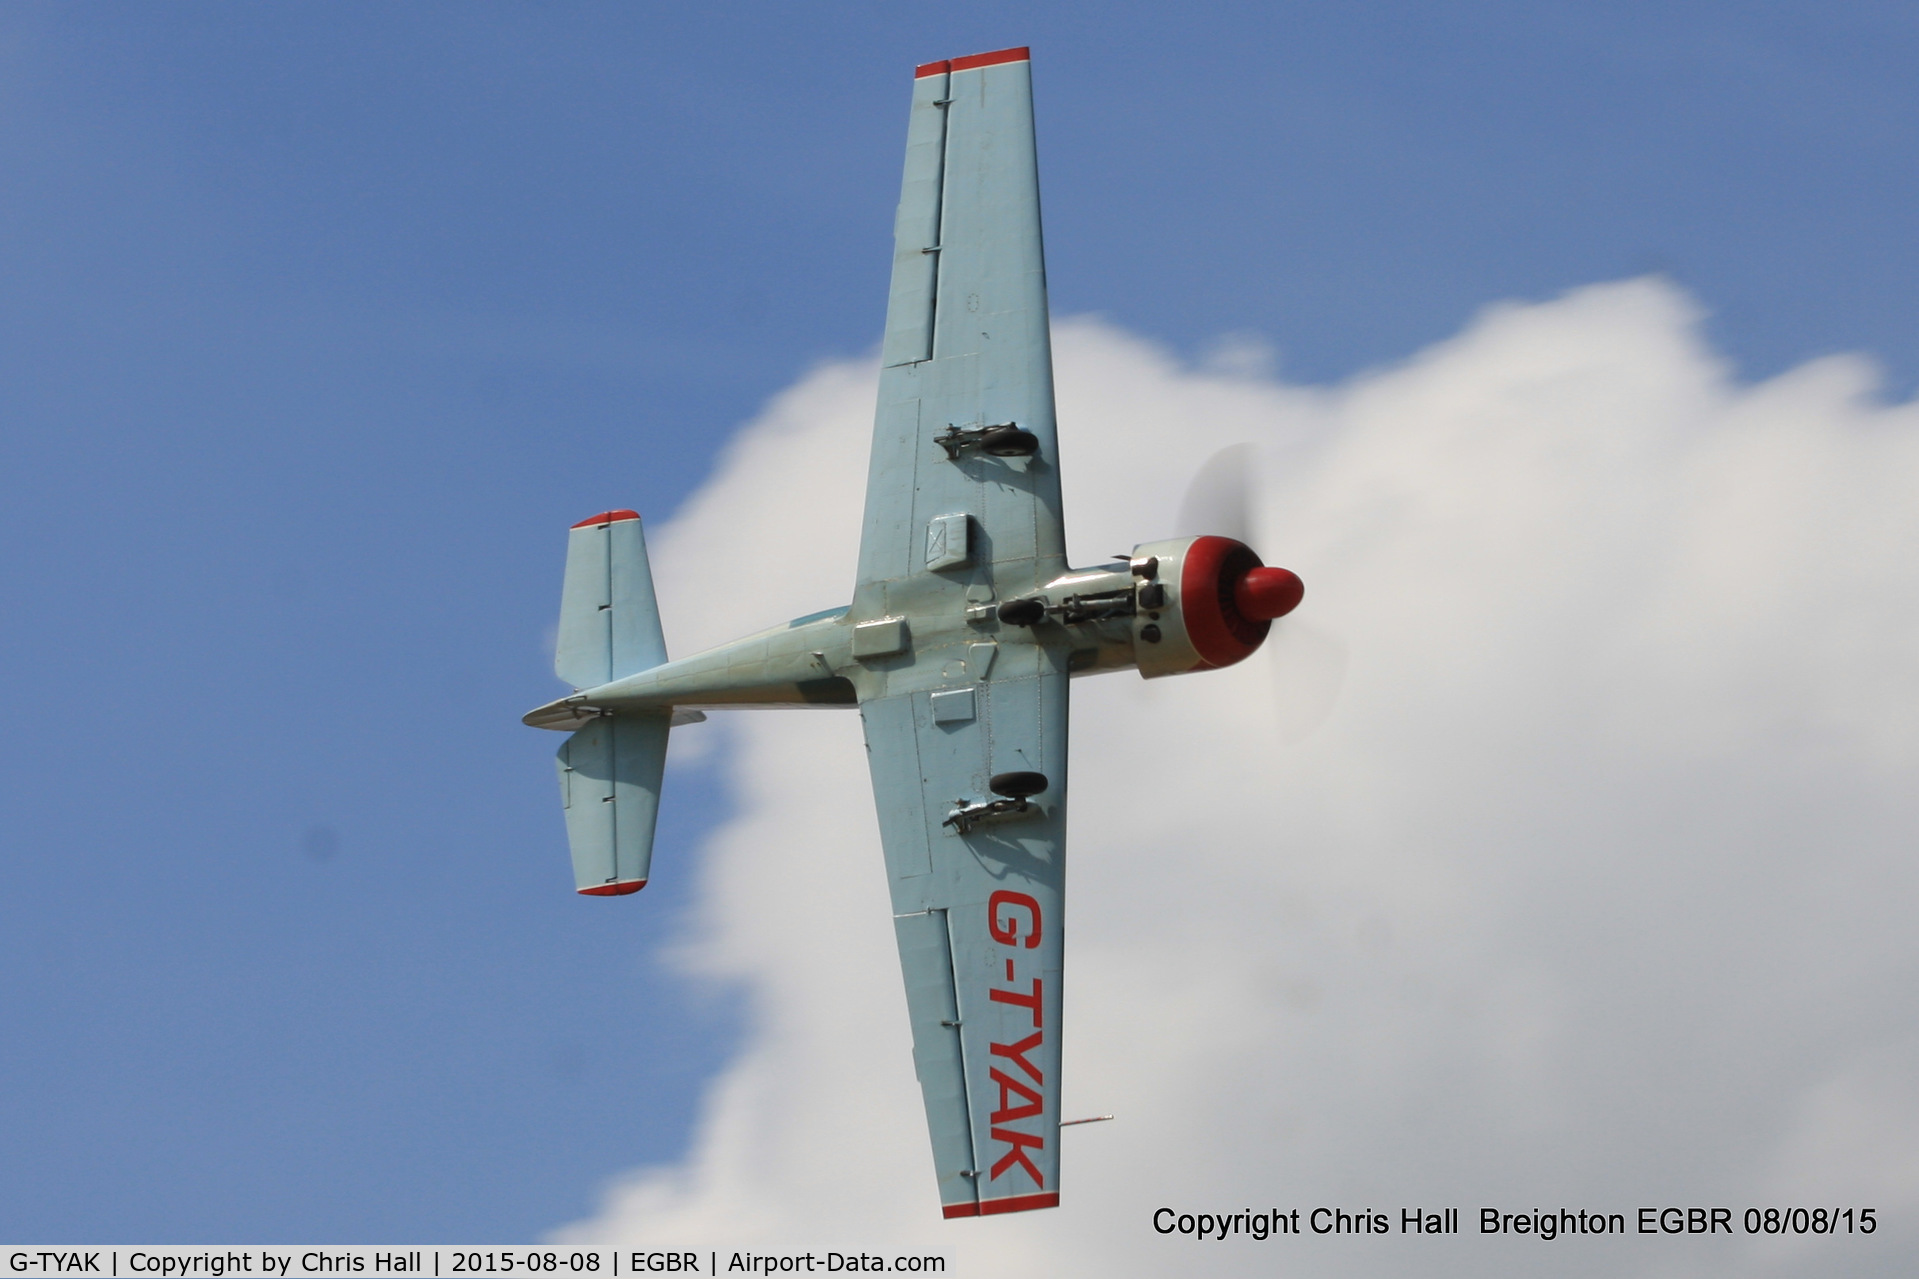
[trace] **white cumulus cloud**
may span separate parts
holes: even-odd
[[[684,1160],[635,1172],[559,1237],[705,1249],[943,1254],[952,1274],[1887,1274],[1919,1264],[1919,948],[1914,769],[1919,752],[1919,407],[1882,403],[1865,360],[1824,358],[1759,384],[1742,383],[1700,337],[1695,306],[1668,283],[1643,279],[1490,310],[1453,340],[1337,387],[1288,386],[1242,341],[1196,365],[1095,320],[1061,322],[1056,337],[1065,502],[1075,563],[1175,532],[1186,483],[1219,450],[1245,444],[1257,549],[1306,578],[1306,604],[1242,667],[1148,684],[1127,673],[1074,682],[1064,1110],[1118,1118],[1064,1132],[1061,1209],[954,1223],[938,1216],[856,714],[736,714],[687,733],[724,732],[739,812],[706,843],[687,965],[748,992],[751,1026],[740,1056],[713,1082]],[[876,368],[858,361],[816,370],[740,432],[711,481],[653,541],[669,644],[680,654],[849,597]],[[1621,1211],[1664,1205],[1732,1207],[1733,1237],[1481,1238],[1479,1209]],[[1321,1207],[1388,1213],[1394,1234],[1197,1242],[1153,1231],[1153,1212]],[[1876,1235],[1780,1240],[1738,1231],[1744,1207],[1876,1207]],[[1402,1237],[1399,1212],[1460,1207],[1459,1238]]]

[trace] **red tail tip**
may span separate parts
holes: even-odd
[[[1303,598],[1303,582],[1297,574],[1283,568],[1260,567],[1249,570],[1234,586],[1234,601],[1242,615],[1252,620],[1273,620],[1284,616],[1294,610]]]
[[[640,519],[638,513],[631,510],[610,510],[590,517],[571,526],[574,529],[607,525],[614,522]]]
[[[626,895],[636,892],[645,887],[647,880],[640,880],[621,881],[577,889],[581,895],[608,896]]]
[[[915,78],[923,78],[931,75],[969,70],[981,67],[1030,60],[1030,51],[1028,47],[1022,46],[922,64],[916,67]]]

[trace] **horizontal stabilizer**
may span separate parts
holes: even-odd
[[[556,674],[577,689],[592,688],[663,664],[667,657],[640,517],[631,510],[613,510],[596,515],[571,527],[555,656]]]
[[[556,755],[577,891],[589,895],[622,895],[638,891],[647,882],[669,733],[667,713],[599,718],[569,737]]]

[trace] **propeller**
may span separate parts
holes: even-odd
[[[1241,601],[1249,616],[1278,616],[1264,648],[1277,695],[1277,725],[1281,738],[1289,743],[1303,740],[1328,719],[1336,706],[1348,663],[1348,646],[1334,634],[1299,616],[1285,616],[1299,601],[1300,579],[1285,570],[1270,570],[1257,585],[1260,598]],[[1180,502],[1176,523],[1177,536],[1213,534],[1233,538],[1257,549],[1255,527],[1256,495],[1258,488],[1258,449],[1251,443],[1237,443],[1218,450],[1195,473]]]
[[[1238,443],[1218,450],[1201,466],[1190,481],[1178,509],[1174,536],[1219,535],[1253,545],[1252,513],[1258,450],[1250,443]]]
[[[1276,725],[1281,739],[1289,744],[1304,740],[1330,718],[1337,705],[1348,668],[1349,650],[1343,639],[1308,620],[1295,616],[1275,623],[1264,649],[1275,692]]]

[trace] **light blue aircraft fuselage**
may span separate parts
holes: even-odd
[[[948,1218],[1056,1206],[1059,1194],[1058,1113],[1069,677],[1130,667],[1148,678],[1227,666],[1248,656],[1301,596],[1300,580],[1227,537],[1190,537],[1138,545],[1126,560],[1079,571],[1066,566],[1027,49],[1018,48],[924,65],[916,72],[859,562],[850,606],[804,617],[677,661],[667,661],[639,516],[624,509],[590,517],[571,530],[555,670],[577,691],[527,714],[527,724],[572,732],[558,759],[578,892],[621,896],[645,885],[669,730],[714,708],[857,706],[863,720],[940,1200]]]

